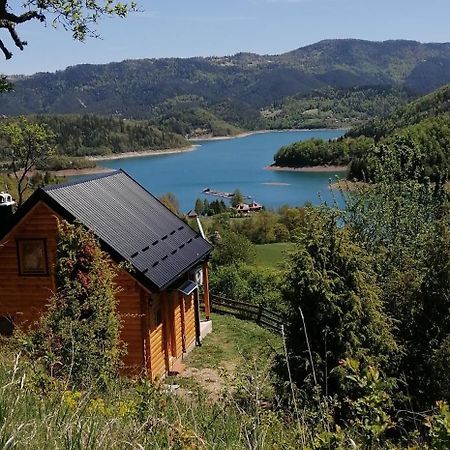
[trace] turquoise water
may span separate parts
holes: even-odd
[[[156,196],[169,192],[173,192],[179,201],[181,210],[185,212],[193,208],[196,198],[207,198],[212,201],[215,197],[202,195],[202,190],[207,187],[214,190],[232,192],[237,188],[268,208],[276,208],[285,204],[299,206],[307,202],[317,204],[323,200],[331,201],[332,195],[328,188],[329,179],[335,180],[335,174],[328,173],[277,172],[263,169],[273,162],[273,156],[280,147],[290,143],[315,137],[326,139],[336,138],[344,133],[340,130],[310,130],[302,131],[271,132],[251,135],[246,137],[219,141],[204,141],[197,143],[201,145],[194,151],[184,153],[101,161],[102,166],[115,169],[122,168]]]

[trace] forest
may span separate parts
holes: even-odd
[[[104,156],[127,152],[161,150],[188,147],[189,143],[183,136],[159,129],[147,121],[125,120],[121,118],[96,116],[97,115],[60,115],[54,116],[47,115],[43,116],[27,116],[27,121],[31,124],[38,124],[45,128],[53,148],[52,155],[40,162],[37,168],[43,170],[58,170],[70,168],[75,169],[95,166],[95,162],[84,158],[88,156]],[[8,162],[8,147],[5,143],[6,136],[0,133],[0,161]],[[0,119],[0,125],[15,122],[16,118]]]
[[[398,107],[393,113],[385,117],[378,117],[349,130],[343,137],[333,141],[316,140],[300,142],[281,148],[274,157],[275,165],[291,167],[322,165],[349,165],[348,179],[368,181],[374,179],[374,165],[377,160],[383,157],[386,147],[393,145],[400,137],[409,142],[417,149],[418,153],[417,157],[422,161],[422,177],[428,177],[434,181],[446,178],[449,169],[450,129],[449,101],[450,97],[450,84],[428,95]]]

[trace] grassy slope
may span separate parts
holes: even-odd
[[[237,366],[247,360],[253,359],[265,361],[271,353],[280,351],[281,347],[281,341],[280,337],[266,330],[251,322],[240,320],[232,317],[215,314],[213,317],[213,333],[207,336],[204,341],[202,347],[196,349],[187,357],[186,362],[188,365],[196,368],[217,368],[221,367],[230,369]]]
[[[256,245],[256,265],[264,267],[279,269],[283,263],[286,259],[286,252],[292,248],[293,244],[291,243],[274,243],[272,244]]]
[[[35,376],[31,370],[30,363],[23,358],[17,359],[17,352],[0,340],[0,448],[25,448],[30,450],[53,449],[76,449],[173,448],[188,448],[243,449],[247,448],[246,434],[254,430],[253,418],[241,410],[231,395],[235,388],[225,385],[224,397],[217,401],[206,391],[201,389],[195,381],[188,386],[190,390],[168,391],[164,385],[159,388],[151,384],[121,379],[112,384],[108,393],[71,392],[66,390],[64,384],[55,384],[50,390],[42,391],[31,381]],[[194,349],[188,360],[189,364],[201,368],[223,365],[238,365],[242,360],[247,361],[253,356],[261,358],[261,364],[266,361],[271,347],[281,348],[280,338],[260,328],[254,324],[223,316],[214,316],[215,331],[205,339],[202,347]],[[283,448],[295,448],[296,437],[291,428],[279,420],[258,425],[258,433],[265,437],[259,448],[273,448],[279,442],[290,442]],[[170,383],[180,383],[179,378],[165,380]],[[237,371],[237,375],[243,376],[243,371]]]

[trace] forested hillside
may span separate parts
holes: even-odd
[[[450,70],[442,70],[450,64],[450,44],[423,44],[412,41],[397,41],[375,42],[356,40],[327,40],[280,55],[261,55],[242,53],[233,56],[183,59],[176,58],[131,60],[103,65],[78,65],[53,73],[41,73],[26,77],[20,76],[12,77],[16,92],[1,95],[0,114],[10,115],[29,114],[81,114],[90,113],[138,119],[147,119],[156,124],[164,123],[165,129],[186,135],[207,134],[234,134],[240,129],[334,126],[352,124],[375,114],[388,113],[406,98],[405,90],[412,95],[422,94],[450,82]],[[346,89],[361,89],[363,94],[347,94]],[[376,87],[379,91],[367,90]],[[401,88],[391,90],[395,85]],[[356,98],[355,108],[352,101]]]
[[[430,177],[434,180],[448,177],[446,173],[450,170],[450,84],[432,93],[400,107],[391,115],[374,119],[348,131],[344,137],[335,141],[328,142],[318,139],[297,143],[281,148],[274,157],[276,166],[296,167],[318,165],[350,164],[349,177],[357,180],[371,179],[376,161],[384,155],[383,146],[393,145],[399,137],[417,149],[416,157],[423,168],[423,176]]]
[[[147,121],[128,120],[117,118],[92,115],[44,115],[27,117],[29,121],[44,124],[52,136],[51,140],[55,147],[55,154],[45,160],[45,165],[41,168],[45,169],[58,170],[68,168],[82,168],[95,166],[93,162],[86,160],[83,156],[102,156],[120,153],[139,151],[159,150],[185,147],[189,146],[188,141],[178,134],[160,130]],[[8,161],[8,145],[0,145],[0,165],[2,161]],[[0,119],[0,124],[15,119]],[[0,144],[5,137],[0,134]]]

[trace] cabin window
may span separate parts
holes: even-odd
[[[0,316],[0,336],[9,337],[11,337],[13,333],[14,329],[14,324],[13,319],[9,316]]]
[[[22,239],[17,241],[17,245],[19,266],[19,271],[20,275],[29,276],[43,276],[48,275],[47,253],[46,248],[46,243],[45,239]]]

